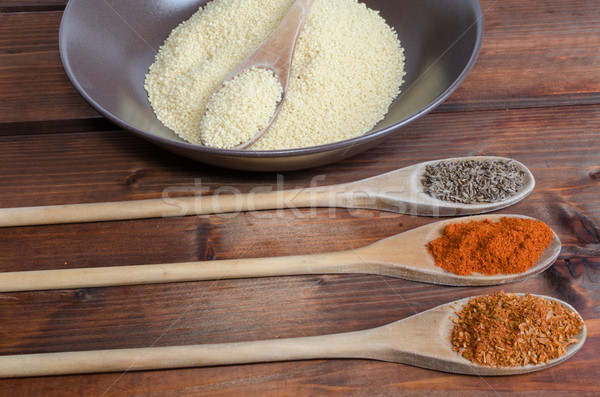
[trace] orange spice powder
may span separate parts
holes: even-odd
[[[429,251],[435,259],[435,264],[453,273],[460,275],[468,275],[475,272],[487,275],[523,273],[532,267],[553,239],[554,235],[550,227],[538,220],[532,219],[503,217],[500,221],[495,223],[488,219],[480,221],[450,224],[445,228],[443,236],[431,242],[427,246]]]
[[[579,315],[555,301],[551,301],[539,296],[510,294],[502,291],[490,295],[471,298],[461,310],[456,312],[458,318],[450,318],[455,324],[450,338],[454,352],[479,365],[508,367],[547,363],[566,354],[569,345],[580,342],[575,338],[583,329],[584,323]]]

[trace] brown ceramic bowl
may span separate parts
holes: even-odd
[[[210,148],[185,142],[158,121],[149,104],[143,86],[145,75],[154,59],[157,50],[174,27],[191,16],[207,0],[187,0],[179,1],[157,0],[98,1],[70,0],[65,10],[60,28],[59,42],[61,58],[66,72],[76,89],[98,112],[117,125],[170,151],[201,162],[235,169],[261,171],[282,171],[308,168],[337,161],[367,150],[393,134],[401,133],[404,126],[432,110],[450,95],[464,79],[475,63],[483,38],[483,17],[478,0],[364,0],[369,7],[378,10],[384,19],[395,28],[405,50],[406,74],[400,97],[394,102],[385,118],[369,133],[352,139],[319,146],[287,150],[259,151]]]

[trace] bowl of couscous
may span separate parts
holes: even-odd
[[[67,75],[80,94],[102,115],[120,127],[168,150],[197,161],[228,168],[256,171],[283,171],[309,168],[337,161],[365,151],[392,135],[401,133],[403,127],[435,108],[458,87],[475,63],[483,38],[483,21],[478,0],[391,1],[387,0],[315,0],[308,15],[294,53],[288,90],[282,100],[281,111],[265,135],[250,147],[241,149],[223,139],[209,139],[212,132],[201,121],[215,88],[231,70],[268,36],[294,0],[224,0],[171,2],[134,0],[114,3],[71,0],[66,7],[61,24],[59,38],[60,55]],[[244,112],[233,112],[238,130],[246,128]],[[221,123],[219,133],[229,133],[235,122],[228,119]],[[262,97],[255,92],[248,106],[256,105]]]

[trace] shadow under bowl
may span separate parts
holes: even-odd
[[[380,15],[395,29],[405,51],[405,79],[400,95],[391,106],[387,115],[370,132],[354,138],[334,143],[304,148],[269,151],[260,151],[212,148],[185,142],[158,120],[149,104],[144,87],[145,76],[154,60],[157,51],[173,28],[191,16],[207,0],[159,1],[131,0],[122,2],[70,0],[64,12],[60,27],[59,38],[60,56],[67,75],[76,89],[91,106],[111,122],[167,150],[197,161],[228,168],[250,171],[284,171],[304,169],[335,162],[362,152],[376,145],[392,135],[400,132],[403,127],[432,110],[447,98],[464,79],[473,66],[479,53],[483,37],[483,21],[481,8],[478,0],[364,0],[366,6],[380,11]]]

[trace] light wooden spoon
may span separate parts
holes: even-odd
[[[0,209],[0,227],[104,221],[225,213],[250,212],[273,209],[331,207],[373,209],[420,216],[444,216],[467,215],[490,212],[515,204],[524,198],[533,190],[535,183],[533,175],[523,164],[507,158],[486,156],[473,156],[430,161],[421,163],[362,180],[338,185],[322,186],[285,190],[263,190],[241,194],[227,194],[186,197],[165,197],[161,199],[138,200],[114,202],[11,208]],[[463,204],[435,199],[424,192],[421,181],[427,165],[443,161],[457,161],[470,159],[483,161],[488,160],[511,161],[525,173],[525,181],[521,190],[516,194],[502,201],[491,203]]]
[[[514,375],[546,369],[566,360],[578,351],[585,342],[587,331],[585,324],[580,334],[575,337],[579,341],[568,346],[566,354],[547,363],[513,367],[480,366],[460,356],[451,349],[450,339],[453,323],[450,318],[467,303],[470,297],[445,304],[396,322],[376,328],[352,332],[317,336],[242,342],[196,345],[140,348],[0,356],[0,377],[23,377],[106,372],[125,372],[142,370],[195,367],[296,360],[353,358],[402,363],[445,372],[483,376]],[[541,297],[558,302],[570,310],[576,310],[565,302],[546,296]]]
[[[271,126],[281,109],[286,95],[295,47],[310,8],[314,0],[296,0],[276,28],[262,44],[258,47],[247,57],[220,83],[215,92],[221,89],[225,83],[246,71],[253,68],[269,69],[279,81],[283,90],[281,99],[277,104],[269,123],[253,137],[249,140],[235,147],[237,149],[244,149],[250,147],[260,139]]]
[[[451,223],[487,219],[497,221],[504,217],[529,218],[521,215],[481,215],[440,221],[393,236],[361,248],[329,253],[281,257],[238,259],[148,265],[118,266],[0,273],[0,292],[77,288],[209,280],[298,275],[315,274],[347,274],[351,273],[374,274],[436,284],[459,286],[490,285],[509,283],[540,273],[553,264],[560,252],[561,244],[556,235],[535,265],[523,273],[494,275],[473,274],[469,275],[457,275],[436,266],[426,247],[427,243],[441,236],[445,227]]]

